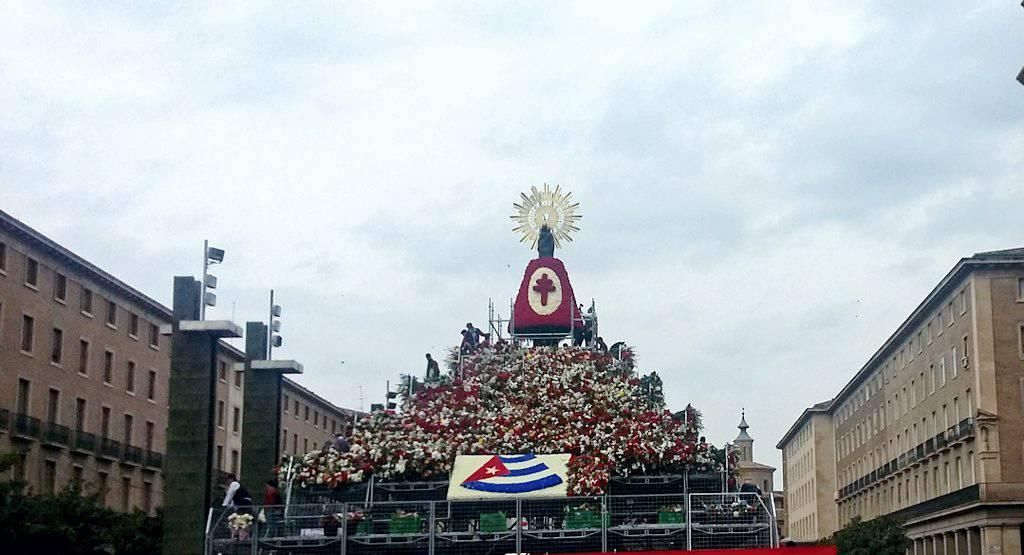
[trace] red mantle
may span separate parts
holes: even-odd
[[[574,294],[565,267],[561,260],[551,257],[532,259],[527,267],[515,302],[513,319],[510,325],[510,331],[519,336],[542,335],[570,335],[573,319],[579,317]]]

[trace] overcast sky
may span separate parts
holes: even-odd
[[[603,337],[635,344],[643,369],[660,371],[672,409],[691,402],[704,411],[710,439],[720,443],[734,438],[741,408],[746,406],[758,460],[780,465],[774,445],[806,405],[832,397],[959,258],[980,251],[1024,245],[1024,88],[1013,79],[1024,62],[1024,12],[1016,2],[815,2],[631,2],[602,7],[593,2],[341,3],[159,3],[142,10],[134,3],[6,3],[0,12],[0,207],[163,303],[170,304],[172,275],[200,274],[202,239],[227,250],[212,318],[265,319],[268,289],[274,287],[284,310],[285,347],[274,355],[304,362],[301,382],[344,407],[381,401],[385,380],[411,369],[421,373],[425,351],[441,357],[467,320],[485,326],[489,297],[505,308],[532,254],[511,231],[512,204],[519,192],[546,182],[573,190],[584,218],[576,241],[560,252],[580,299],[596,299]]]

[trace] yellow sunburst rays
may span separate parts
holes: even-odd
[[[572,193],[561,189],[557,184],[553,190],[546,182],[542,191],[531,185],[530,194],[520,193],[521,201],[513,204],[517,212],[510,217],[517,224],[512,230],[521,235],[520,242],[530,244],[531,249],[537,247],[541,225],[546,224],[551,229],[556,247],[562,248],[563,242],[571,242],[573,233],[579,231],[578,222],[582,219],[582,215],[576,213],[580,203],[572,201]]]

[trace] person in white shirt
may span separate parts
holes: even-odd
[[[226,476],[228,483],[225,496],[221,506],[226,507],[235,507],[242,510],[251,509],[253,505],[253,501],[248,491],[237,479],[234,474],[230,473]]]

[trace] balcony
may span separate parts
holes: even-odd
[[[936,448],[935,438],[931,438],[925,441],[924,447],[924,451],[925,455],[929,455],[935,452]]]
[[[74,437],[72,446],[72,450],[84,453],[95,453],[97,448],[97,436],[93,434],[79,430],[74,433]]]
[[[975,436],[974,427],[974,418],[967,418],[960,421],[958,426],[959,428],[959,433],[958,435],[960,439],[965,440],[971,439]]]
[[[100,441],[99,457],[111,460],[121,459],[122,447],[121,443],[106,437],[102,437]]]
[[[67,447],[70,443],[70,429],[65,426],[52,422],[48,422],[43,425],[42,441],[45,445],[60,447]]]
[[[142,465],[144,458],[144,450],[138,447],[126,444],[123,448],[122,458],[121,459],[123,463]]]
[[[934,437],[934,442],[937,450],[941,450],[945,449],[948,445],[947,437],[945,433],[940,433]]]
[[[924,444],[921,444],[916,447],[915,452],[916,450],[916,460],[920,460],[924,458],[925,456],[925,448]]]
[[[26,439],[38,439],[41,435],[42,426],[40,420],[22,413],[14,414],[14,423],[12,431],[14,436]]]
[[[145,466],[158,469],[163,467],[163,461],[164,455],[161,453],[149,450],[145,451]]]

